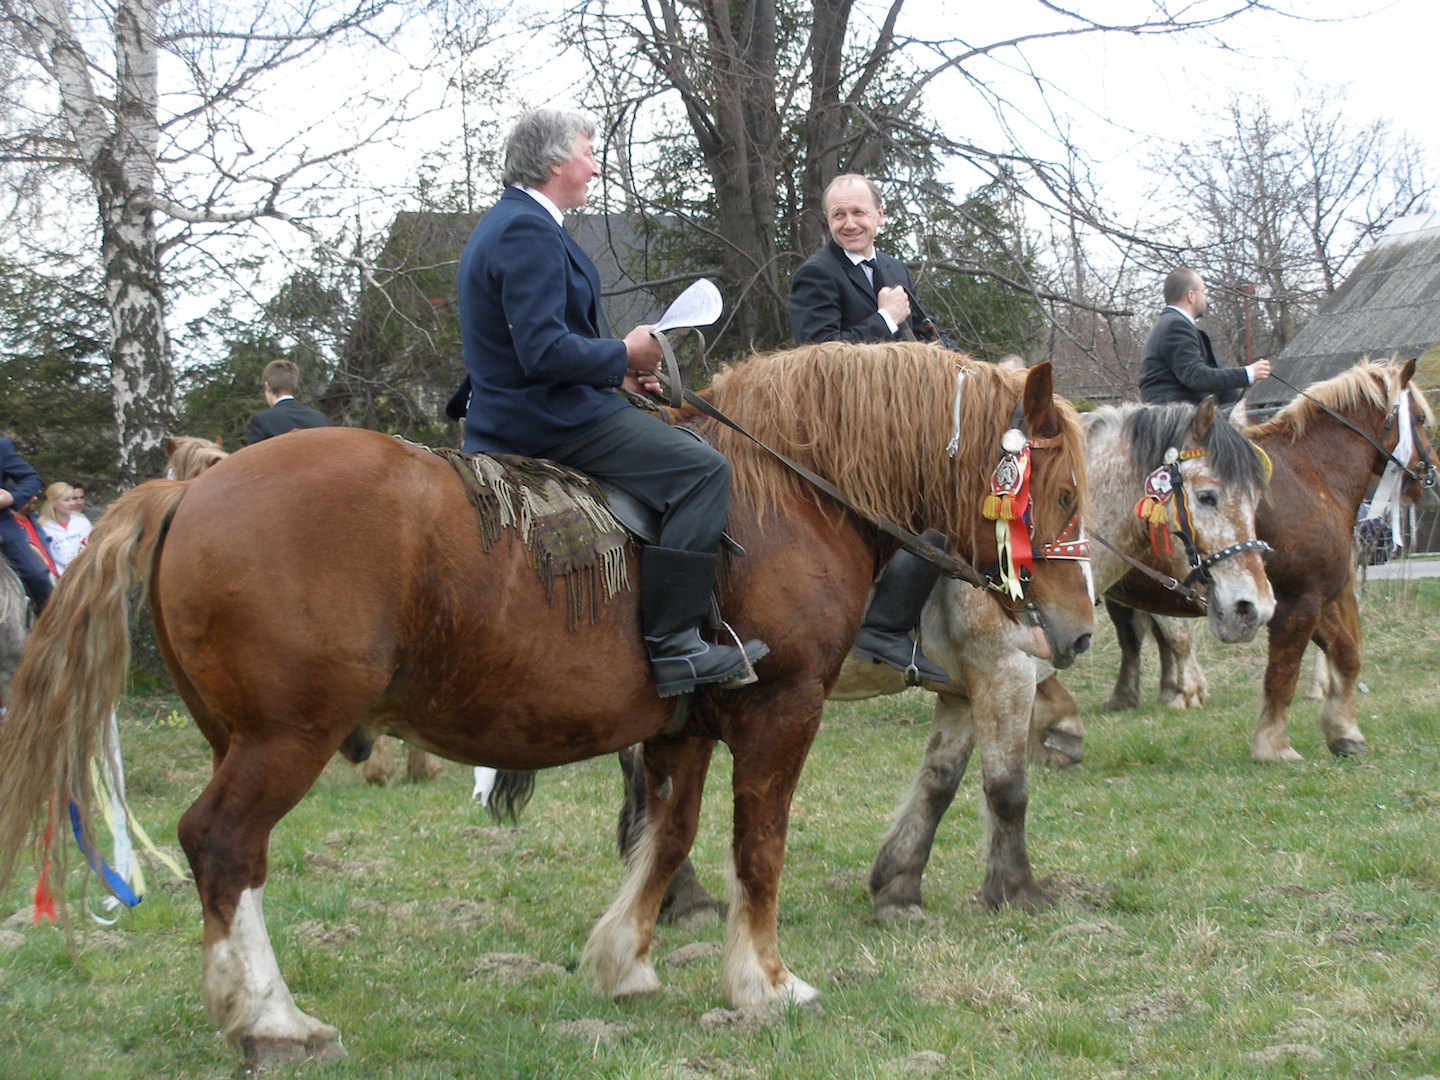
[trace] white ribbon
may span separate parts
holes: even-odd
[[[961,389],[966,372],[963,368],[957,370],[952,412],[952,435],[946,447],[948,456],[953,459],[958,452],[959,447],[961,416]]]
[[[1397,547],[1405,547],[1400,491],[1405,471],[1397,462],[1409,462],[1415,447],[1409,398],[1410,388],[1401,391],[1397,404],[1398,428],[1399,433],[1396,447],[1386,465],[1373,497],[1365,513],[1365,520],[1384,519],[1388,514],[1393,545]]]

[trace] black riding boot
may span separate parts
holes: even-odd
[[[642,554],[642,625],[659,696],[668,697],[691,691],[701,685],[730,682],[745,676],[748,659],[751,664],[767,653],[769,647],[758,641],[745,642],[744,652],[733,646],[707,642],[698,630],[707,612],[715,578],[717,555],[647,545]]]
[[[910,632],[917,627],[921,612],[939,576],[939,568],[902,549],[895,554],[882,573],[852,648],[862,658],[887,664],[905,673],[911,685],[923,679],[935,682],[951,682],[949,674],[924,656]],[[922,538],[942,548],[945,541],[943,534],[932,530]]]

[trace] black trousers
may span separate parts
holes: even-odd
[[[638,408],[626,408],[613,414],[582,435],[550,449],[541,455],[615,484],[661,515],[660,547],[710,554],[717,552],[726,523],[730,488],[730,465],[717,450]]]

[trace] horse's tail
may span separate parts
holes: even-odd
[[[131,656],[129,631],[132,593],[148,586],[164,536],[188,484],[158,479],[141,485],[117,500],[97,523],[86,548],[67,569],[35,627],[11,686],[7,713],[0,723],[0,891],[9,883],[21,848],[38,843],[55,854],[59,897],[68,844],[44,841],[44,836],[61,837],[68,829],[72,804],[88,832],[93,793],[88,775],[89,763],[96,755],[114,703],[124,688]]]
[[[535,791],[535,773],[500,770],[497,774],[495,784],[488,797],[487,804],[492,819],[498,824],[508,823],[518,825],[520,816]]]

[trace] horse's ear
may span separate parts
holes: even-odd
[[[1412,357],[1404,365],[1400,373],[1399,386],[1402,389],[1406,388],[1409,384],[1414,374],[1417,364],[1417,358]]]
[[[1203,446],[1215,419],[1217,403],[1215,395],[1207,395],[1196,408],[1192,423],[1191,435],[1194,441]]]
[[[167,456],[173,456],[177,448],[177,441],[172,437],[166,436],[163,442],[164,449]]]
[[[1028,431],[1033,437],[1050,438],[1061,434],[1060,420],[1054,402],[1052,364],[1047,360],[1028,369],[1023,395],[1023,409]]]
[[[218,448],[223,450],[223,444],[220,438],[217,437],[212,440],[213,444]]]

